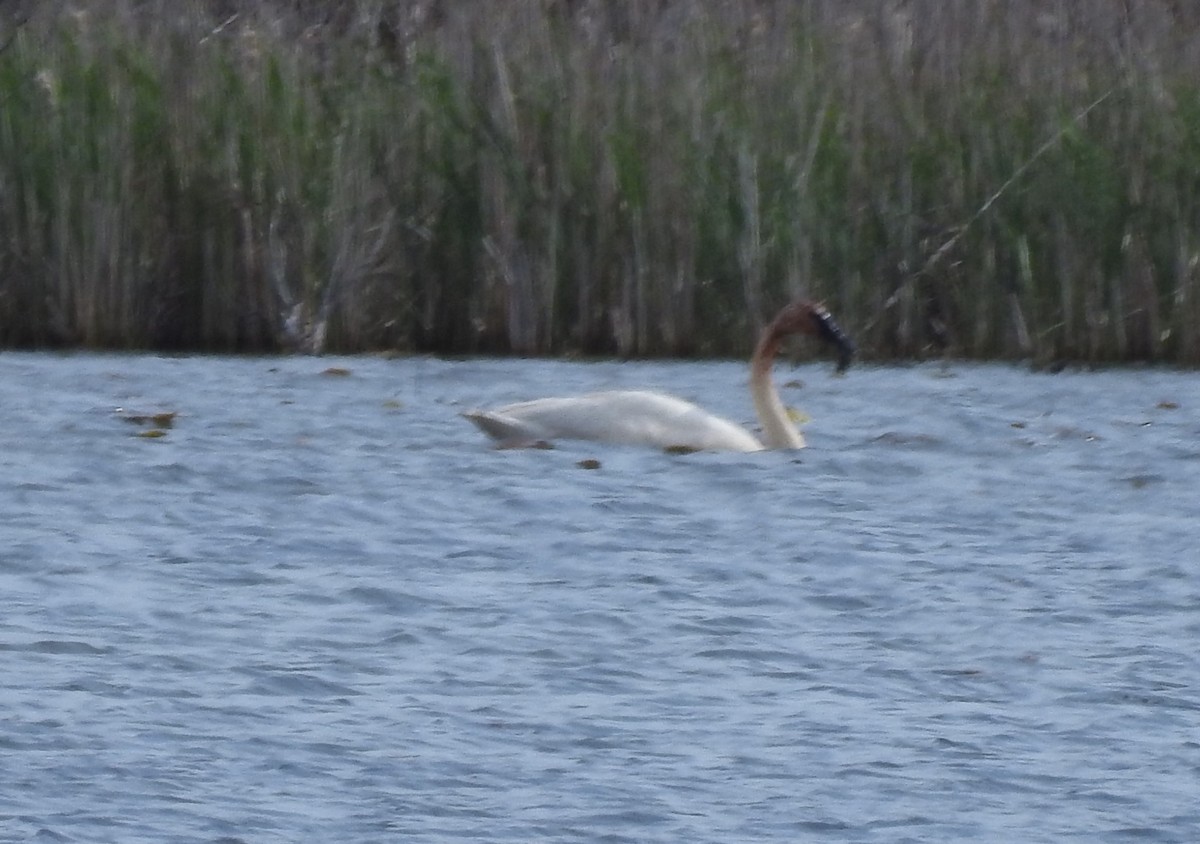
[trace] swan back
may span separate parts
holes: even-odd
[[[522,447],[559,439],[579,439],[611,443],[649,445],[665,449],[716,450],[747,452],[763,450],[763,445],[752,435],[737,424],[709,413],[691,402],[669,395],[648,391],[607,391],[572,397],[545,398],[513,404],[487,411],[473,411],[463,414],[503,447]]]

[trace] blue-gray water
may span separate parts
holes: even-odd
[[[473,406],[596,388],[657,385],[749,422],[744,369],[737,365],[351,359],[243,359],[0,355],[0,841],[71,842],[905,842],[1196,842],[1200,837],[1200,395],[1196,374],[1150,370],[1038,375],[1004,365],[857,369],[837,380],[823,364],[781,372],[786,401],[813,416],[804,453],[670,455],[648,450],[565,443],[553,451],[494,451],[457,412]],[[125,415],[170,410],[180,414],[164,437],[149,440]]]

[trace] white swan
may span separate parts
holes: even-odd
[[[463,414],[503,448],[546,446],[555,439],[577,439],[611,443],[648,445],[671,450],[716,450],[750,452],[771,449],[797,449],[806,446],[802,435],[793,425],[771,379],[771,368],[783,340],[791,334],[810,334],[833,344],[839,349],[838,373],[848,366],[856,348],[823,306],[801,299],[784,307],[761,333],[751,360],[750,390],[763,435],[762,442],[740,425],[707,412],[691,402],[669,395],[641,390],[600,392],[576,397],[543,398],[487,410],[472,410]]]

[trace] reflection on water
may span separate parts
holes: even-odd
[[[1037,375],[997,365],[860,369],[839,380],[817,365],[787,376],[786,400],[811,417],[804,453],[678,455],[566,442],[554,451],[495,451],[456,413],[468,407],[599,388],[663,386],[733,419],[751,420],[743,367],[733,364],[108,357],[5,354],[0,360],[3,691],[1,839],[96,841],[229,840],[756,841],[1194,841],[1200,833],[1196,794],[1200,616],[1195,524],[1200,513],[1200,394],[1193,374],[1147,370]]]

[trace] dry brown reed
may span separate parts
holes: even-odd
[[[219,350],[403,348],[452,352],[741,355],[771,309],[798,291],[826,300],[870,356],[882,359],[946,354],[1051,360],[1200,362],[1200,11],[1168,0],[735,0],[575,0],[290,2],[64,2],[10,6],[0,28],[0,344]]]

